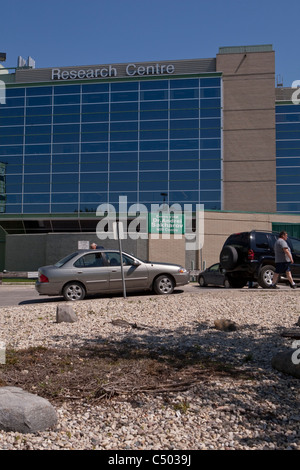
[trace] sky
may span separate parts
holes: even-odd
[[[275,86],[278,81],[289,88],[294,80],[300,80],[299,33],[299,2],[295,0],[282,2],[271,0],[137,0],[10,0],[1,3],[0,10],[1,25],[0,32],[0,51],[7,53],[6,67],[16,67],[18,55],[27,59],[29,55],[36,61],[36,68],[173,60],[204,58],[215,57],[220,47],[268,44],[272,44],[275,51]]]

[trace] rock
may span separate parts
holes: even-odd
[[[300,329],[290,329],[283,331],[281,334],[282,337],[288,337],[296,339],[300,339]]]
[[[6,362],[6,346],[4,342],[0,341],[0,364],[5,364]]]
[[[215,328],[222,331],[235,331],[238,329],[238,325],[235,322],[228,319],[218,319],[214,321]]]
[[[300,378],[300,364],[299,355],[300,357],[299,349],[292,349],[294,350],[289,350],[282,353],[279,353],[273,357],[271,363],[273,368],[279,371],[297,378]]]
[[[57,306],[56,315],[56,322],[58,323],[63,322],[67,322],[72,323],[78,321],[78,319],[71,305],[67,305],[63,304]]]
[[[57,421],[57,415],[55,410],[51,404],[45,399],[36,395],[26,392],[20,388],[7,386],[8,387],[0,387],[0,429],[7,432],[34,433],[46,430],[56,425]]]

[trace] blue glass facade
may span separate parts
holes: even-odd
[[[296,105],[292,103],[288,104],[278,104],[276,106],[276,170],[277,174],[276,178],[277,182],[277,212],[290,213],[300,214],[300,106]]]
[[[221,76],[212,75],[187,78],[138,79],[118,81],[57,84],[41,86],[7,86],[6,103],[0,106],[0,165],[2,169],[2,185],[0,211],[7,214],[67,214],[94,213],[98,205],[104,202],[117,204],[120,196],[127,196],[128,204],[141,203],[149,207],[151,203],[162,203],[161,193],[166,193],[168,204],[203,203],[206,209],[221,209],[222,160],[221,147],[222,135]]]

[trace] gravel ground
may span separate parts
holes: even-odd
[[[191,354],[194,359],[209,358],[227,367],[231,366],[244,373],[239,378],[211,373],[208,377],[185,390],[154,394],[137,393],[134,400],[123,394],[92,404],[85,400],[73,402],[69,400],[54,405],[58,415],[58,424],[55,429],[35,434],[24,434],[0,431],[0,450],[42,450],[186,450],[219,449],[254,450],[267,449],[300,450],[299,380],[275,371],[271,366],[272,356],[292,345],[292,339],[280,337],[282,330],[294,328],[300,314],[300,291],[281,289],[272,292],[261,289],[250,290],[213,289],[195,293],[180,293],[165,297],[155,295],[89,299],[71,304],[79,318],[76,323],[56,323],[56,302],[0,308],[0,340],[16,350],[40,346],[48,348],[81,348],[91,344],[121,345],[141,350],[152,351],[161,356]],[[226,332],[215,330],[214,319],[226,318],[238,323],[238,331]],[[142,326],[142,328],[125,328],[112,323],[116,318]]]

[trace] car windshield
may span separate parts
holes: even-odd
[[[58,261],[58,262],[53,265],[56,267],[60,267],[62,266],[79,253],[77,252],[75,252],[71,254]]]

